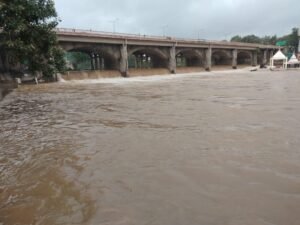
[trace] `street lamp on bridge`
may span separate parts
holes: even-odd
[[[113,33],[117,32],[116,31],[116,26],[119,20],[118,18],[115,19],[108,22],[112,23],[113,27]]]

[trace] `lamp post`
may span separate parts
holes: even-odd
[[[163,32],[163,35],[165,38],[166,34],[166,30],[168,27],[168,25],[165,25],[161,27]]]
[[[197,39],[200,40],[200,33],[205,30],[201,28],[202,29],[198,29],[197,32]]]
[[[117,18],[114,20],[108,22],[112,23],[113,27],[113,33],[117,32],[116,31],[116,24],[118,23],[119,19]]]

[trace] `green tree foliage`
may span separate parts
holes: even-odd
[[[289,51],[294,52],[292,51],[298,52],[298,42],[299,44],[298,30],[297,28],[293,28],[291,34],[278,38],[277,37],[276,35],[272,36],[267,36],[261,37],[261,38],[254,35],[249,35],[242,37],[238,35],[231,38],[231,42],[235,42],[256,43],[270,45],[274,45],[279,41],[285,41],[287,42],[287,46],[289,49]]]
[[[242,37],[238,35],[235,36],[231,38],[231,42],[242,42]]]
[[[31,73],[35,74],[41,71],[44,76],[50,77],[56,72],[64,70],[65,64],[64,57],[64,53],[62,49],[58,47],[57,37],[54,29],[58,24],[59,20],[58,19],[53,0],[0,0],[0,26],[2,30],[1,35],[1,43],[2,59],[7,62],[9,68],[15,68],[15,65],[21,63],[26,65]]]
[[[260,38],[254,35],[249,35],[242,37],[238,35],[235,36],[231,38],[231,42],[237,42],[252,43],[259,43],[261,42]]]
[[[259,39],[261,39],[260,43],[268,45],[276,45],[277,40],[277,36],[275,35],[271,36],[265,36],[261,38]]]
[[[287,46],[289,49],[289,51],[294,52],[298,52],[298,45],[299,41],[298,32],[298,28],[293,28],[292,31],[292,33],[288,35],[282,37],[277,40],[280,41],[285,41],[287,42]]]
[[[248,35],[242,38],[242,42],[249,43],[260,43],[260,41],[261,41],[259,37],[254,35]]]

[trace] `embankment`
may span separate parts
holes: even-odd
[[[13,82],[5,81],[7,82],[0,82],[0,101],[3,100],[4,97],[14,89],[18,87],[17,83]]]
[[[4,97],[14,89],[18,87],[17,83],[13,81],[13,79],[10,75],[4,74],[0,74],[0,101],[3,100]]]
[[[121,73],[119,71],[115,70],[106,70],[104,71],[69,71],[62,75],[62,78],[65,80],[76,80],[93,79],[105,78],[120,77],[121,75]]]

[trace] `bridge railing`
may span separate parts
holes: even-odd
[[[86,29],[82,29],[62,28],[56,28],[55,30],[56,32],[69,33],[73,33],[89,35],[99,35],[106,36],[114,38],[122,38],[126,39],[127,38],[131,38],[143,40],[151,40],[168,41],[176,43],[177,42],[198,43],[210,44],[214,45],[214,44],[218,45],[222,44],[222,45],[248,47],[258,47],[263,48],[265,47],[270,48],[274,48],[275,46],[259,44],[249,43],[232,42],[228,41],[207,40],[205,39],[196,39],[176,38],[168,36],[157,36],[153,35],[137,34],[121,33],[117,32],[97,31],[90,29],[91,30]]]
[[[117,32],[97,31],[90,29],[91,30],[85,29],[81,29],[63,28],[57,28],[54,30],[58,32],[73,33],[80,33],[100,35],[104,35],[116,37],[129,37],[143,39],[154,39],[161,40],[180,41],[195,41],[209,42],[208,40],[202,39],[192,39],[176,38],[169,36],[158,36],[154,35],[138,34],[121,33]]]

